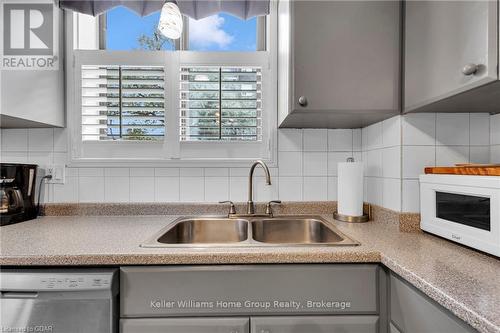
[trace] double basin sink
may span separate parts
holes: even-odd
[[[145,247],[249,247],[282,246],[353,246],[360,244],[345,235],[324,219],[316,216],[302,216],[252,217],[237,218],[219,217],[202,217],[183,217],[176,220],[140,246]]]

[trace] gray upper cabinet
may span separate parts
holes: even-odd
[[[400,113],[400,85],[401,3],[397,1],[316,1],[301,0],[288,2],[284,1],[279,3],[279,48],[280,96],[288,95],[288,99],[280,101],[280,119],[281,127],[360,127]]]
[[[50,31],[54,30],[51,42],[42,41],[52,53],[39,57],[36,50],[26,55],[17,55],[9,57],[3,59],[16,59],[16,64],[23,63],[27,66],[13,65],[8,69],[3,68],[0,72],[0,128],[61,127],[65,126],[65,88],[64,65],[64,12],[57,8],[48,7],[42,10],[44,22],[52,22],[52,27],[46,28]],[[29,47],[28,43],[32,39],[26,39],[25,49]],[[50,5],[56,5],[49,1],[45,1]],[[39,67],[32,65],[37,63]]]
[[[500,98],[497,67],[498,63],[498,1],[407,1],[405,5],[405,59],[404,112],[498,112],[498,105]]]

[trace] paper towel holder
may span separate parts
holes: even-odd
[[[352,216],[339,214],[336,210],[333,215],[334,219],[345,222],[354,223],[361,223],[368,222],[371,218],[371,205],[367,203],[367,207],[368,213],[361,216]],[[346,161],[351,163],[355,161],[353,157],[349,157]]]
[[[368,204],[367,207],[368,209],[368,213],[361,216],[352,216],[339,214],[338,212],[334,212],[333,216],[335,220],[352,223],[361,223],[368,222],[371,218],[371,205]]]

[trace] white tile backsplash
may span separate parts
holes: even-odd
[[[403,117],[402,132],[402,145],[435,145],[436,131],[436,115],[429,113],[420,113],[415,114],[408,114]]]
[[[490,163],[490,146],[470,146],[470,159],[469,157],[470,163],[486,164]],[[493,163],[493,160],[491,160],[491,163]]]
[[[200,177],[180,176],[180,202],[203,202],[204,200],[205,189],[204,188],[204,183],[205,177]],[[182,175],[182,168],[181,173]]]
[[[2,129],[1,136],[1,152],[10,152],[14,151],[21,152],[28,152],[28,129]]]
[[[402,211],[405,212],[417,213],[420,212],[420,200],[419,196],[420,194],[419,183],[418,179],[402,179],[402,189],[403,187],[402,194],[403,199],[402,202]]]
[[[303,129],[303,151],[328,151],[328,130],[324,129]]]
[[[131,198],[130,197],[131,192],[130,181],[131,178],[127,175],[128,176],[121,176],[105,177],[104,181],[105,183],[105,196],[104,200],[107,202],[129,202]]]
[[[155,173],[155,169],[153,168],[130,168],[130,177],[154,177]]]
[[[424,172],[424,168],[428,166],[435,166],[436,150],[436,146],[403,146],[402,155],[403,166],[402,169],[402,176],[406,179],[410,178],[412,179],[416,179]]]
[[[205,167],[204,172],[205,177],[228,177],[229,175],[229,169],[227,168],[206,168]]]
[[[304,177],[303,184],[303,200],[308,201],[324,201],[328,200],[328,181],[327,177]]]
[[[236,177],[231,176],[229,180],[230,182],[230,200],[234,201],[235,202],[246,202],[248,199],[248,177],[240,176],[234,176]]]
[[[300,152],[279,152],[278,156],[279,174],[281,176],[302,176],[303,168],[303,154]]]
[[[17,152],[5,151],[1,151],[0,154],[1,152],[0,158],[3,163],[28,163],[28,152]]]
[[[270,168],[273,186],[266,186],[262,168],[255,169],[254,201],[283,200],[337,200],[337,164],[352,156],[358,161],[364,159],[365,169],[365,196],[368,201],[391,209],[418,212],[418,175],[422,173],[425,166],[461,162],[488,163],[500,163],[500,115],[472,114],[410,114],[389,119],[362,129],[304,129],[279,129],[278,134],[278,167]],[[247,200],[248,168],[218,168],[206,167],[200,164],[197,168],[66,168],[66,184],[47,184],[47,202],[174,202],[181,201],[190,202],[217,201],[226,198],[241,202]],[[0,134],[0,157],[3,162],[29,162],[65,164],[67,160],[67,129],[1,129]]]
[[[40,152],[52,152],[54,145],[54,140],[53,129],[49,128],[37,128],[33,129],[28,129],[28,151],[33,152],[37,151]]]
[[[329,152],[328,155],[328,171],[327,175],[330,176],[337,176],[338,172],[338,163],[342,162],[346,162],[348,158],[353,156],[353,154],[349,152]]]
[[[137,176],[135,177],[130,177],[130,202],[155,202],[155,178],[150,176]]]
[[[303,131],[299,129],[282,129],[278,131],[278,151],[293,151],[298,152],[302,151],[303,143]]]
[[[383,173],[383,160],[382,149],[374,149],[376,150],[371,150],[366,153],[365,174],[365,176],[372,177],[382,177]]]
[[[280,200],[287,201],[299,201],[303,200],[303,177],[279,177],[279,196]]]
[[[222,201],[229,200],[229,179],[226,175],[226,177],[204,177],[205,181],[204,188],[205,192],[204,197],[204,201],[209,202],[217,202]]]
[[[401,179],[401,146],[396,146],[382,149],[382,177],[387,178],[396,178]]]
[[[500,164],[500,145],[492,145],[490,148],[490,163],[495,163]]]
[[[469,145],[469,121],[470,115],[466,113],[458,114],[438,113],[436,117],[436,145]]]
[[[500,112],[499,114],[493,115],[490,118],[490,144],[493,145],[500,145]]]
[[[337,181],[337,177],[327,177],[327,195],[328,200],[336,201],[337,199],[337,186],[338,182]]]
[[[104,171],[104,176],[107,177],[130,177],[130,169],[128,168],[105,168]]]
[[[178,202],[180,199],[180,177],[155,177],[155,202]]]
[[[79,198],[78,188],[78,184],[79,180],[78,177],[69,177],[66,174],[65,184],[53,184],[52,187],[51,202],[62,203],[73,203],[78,202]],[[47,184],[44,185],[47,186]]]
[[[180,176],[183,177],[203,177],[204,175],[204,169],[202,168],[181,168],[180,171]]]
[[[383,147],[392,147],[401,145],[401,116],[396,116],[382,122],[382,132],[383,130],[382,139],[382,143]]]
[[[67,152],[68,150],[68,138],[67,133],[68,135],[68,129],[66,128],[55,128],[53,134],[53,144],[54,152]]]
[[[279,197],[279,177],[272,177],[272,185],[267,185],[265,177],[255,177],[254,180],[254,201],[259,202],[267,202],[273,200],[277,200]],[[247,199],[247,193],[245,196],[245,202]],[[243,187],[247,188],[248,184]]]
[[[469,163],[469,146],[436,146],[436,166],[443,166],[452,165],[460,163]]]
[[[383,200],[383,206],[389,209],[396,211],[401,211],[401,179],[383,178],[383,195],[382,193]]]
[[[490,137],[489,133],[490,121],[490,115],[481,113],[482,114],[470,114],[470,146],[486,146],[490,144]]]
[[[79,168],[79,176],[82,177],[103,177],[104,175],[104,168]]]
[[[353,144],[354,134],[352,129],[334,129],[332,130],[328,130],[328,150],[331,151],[344,152],[353,150]]]
[[[90,176],[84,176],[80,175],[78,179],[79,179],[78,186],[78,196],[79,202],[104,202],[105,196],[105,190],[104,177]]]
[[[180,176],[180,172],[179,168],[155,168],[154,173],[155,177],[178,177]]]
[[[303,157],[303,176],[326,176],[328,169],[328,154],[325,152],[304,152]]]

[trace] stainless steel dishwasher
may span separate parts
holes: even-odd
[[[61,269],[57,270],[39,269],[1,269],[0,274],[0,332],[39,332],[62,333],[115,333],[117,329],[117,303],[118,287],[116,270],[106,269],[77,269],[73,270]]]

